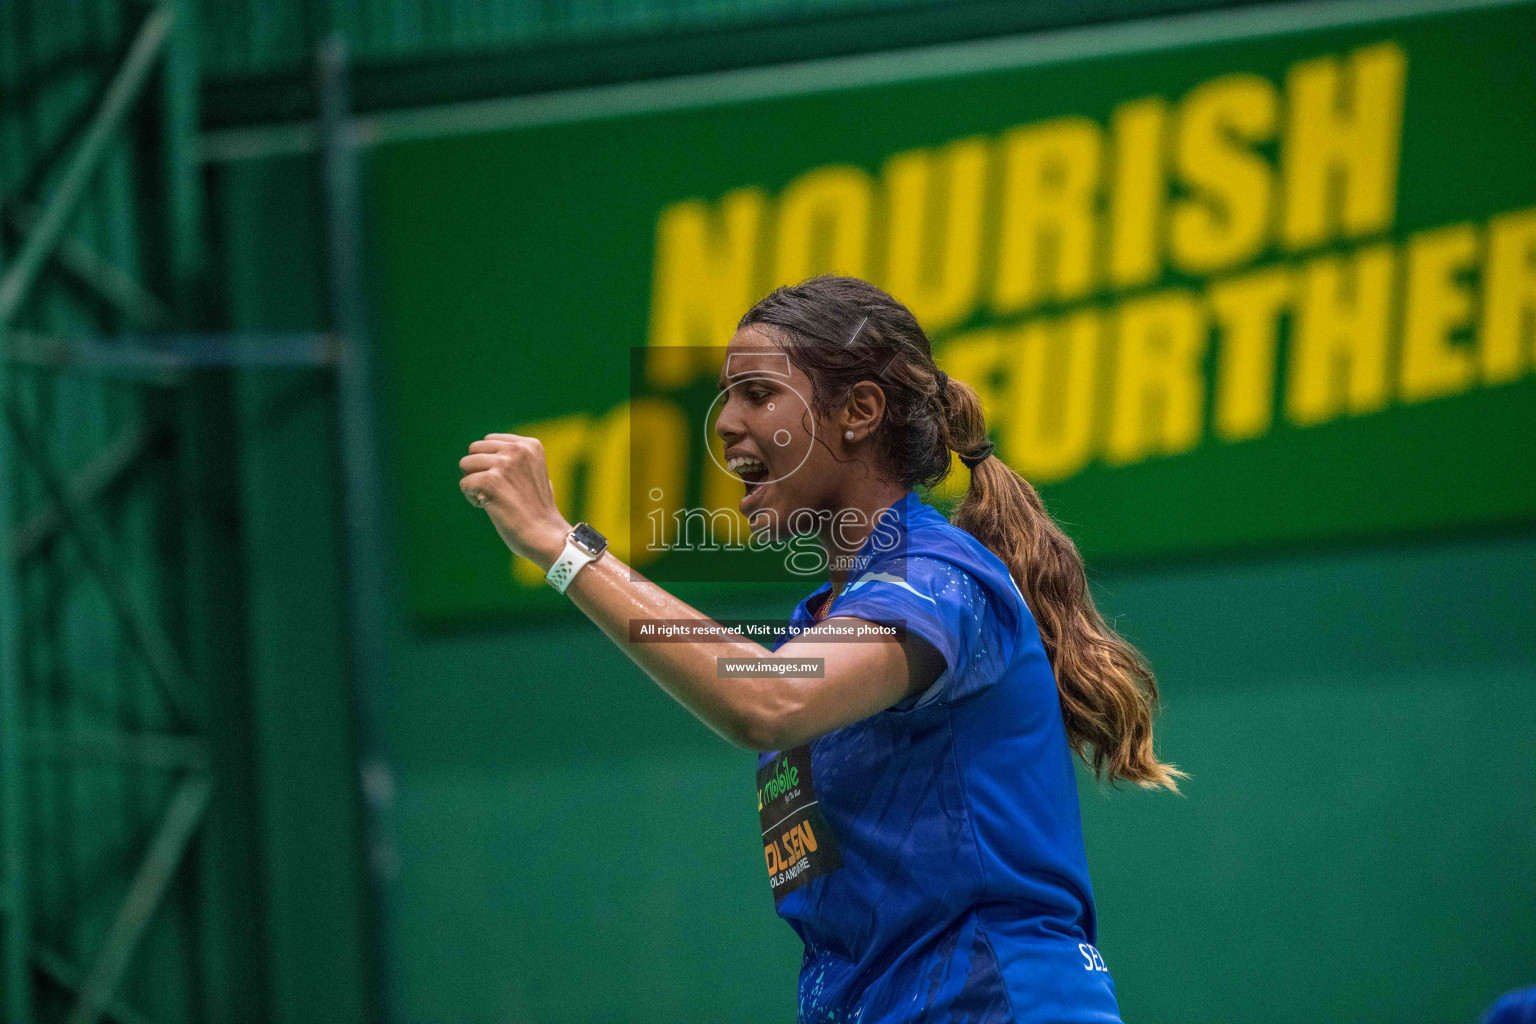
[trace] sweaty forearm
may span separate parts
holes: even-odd
[[[774,680],[759,678],[719,678],[717,666],[720,658],[772,657],[771,652],[759,643],[717,628],[709,617],[634,571],[609,551],[579,571],[565,593],[657,685],[725,739],[737,745],[750,746],[759,721],[772,714]],[[632,639],[631,624],[650,620],[685,620],[708,632],[689,636],[687,642],[658,642]]]
[[[727,741],[754,750],[775,750],[798,745],[829,730],[855,722],[884,709],[909,694],[926,688],[943,669],[942,655],[921,641],[914,657],[907,641],[894,638],[854,643],[831,640],[833,628],[861,622],[835,617],[798,636],[776,652],[720,627],[712,619],[635,572],[609,552],[579,571],[565,593],[661,688]],[[812,675],[719,676],[720,658],[778,658],[820,662],[821,671]],[[701,631],[682,642],[650,642],[636,639],[630,625],[669,619]]]

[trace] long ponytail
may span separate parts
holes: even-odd
[[[950,520],[977,538],[1007,565],[1036,619],[1056,679],[1068,737],[1075,752],[1101,777],[1125,780],[1145,788],[1164,788],[1178,792],[1177,780],[1187,775],[1154,755],[1152,722],[1159,700],[1155,677],[1141,653],[1104,621],[1091,596],[1082,559],[1074,543],[1052,519],[1034,487],[999,458],[991,456],[979,396],[965,382],[942,377],[940,431],[946,445],[964,459],[980,459],[972,469],[969,488]]]

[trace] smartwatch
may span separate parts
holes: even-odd
[[[567,536],[566,543],[562,552],[546,574],[546,579],[556,591],[563,594],[576,574],[582,567],[598,558],[606,549],[608,543],[605,537],[587,523],[583,522],[577,524]]]

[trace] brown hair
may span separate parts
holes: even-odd
[[[739,323],[772,327],[785,339],[787,354],[812,382],[812,406],[825,415],[846,401],[855,382],[876,381],[886,395],[886,423],[876,437],[882,461],[895,468],[908,488],[937,484],[950,472],[953,451],[973,466],[968,491],[950,518],[954,524],[972,534],[1005,563],[1031,609],[1055,675],[1069,743],[1099,777],[1174,790],[1184,773],[1155,757],[1152,718],[1159,702],[1155,677],[1143,656],[1102,619],[1090,594],[1082,559],[1073,542],[1050,516],[1033,486],[991,453],[979,397],[971,386],[943,375],[933,361],[929,340],[913,315],[889,294],[861,279],[825,276],[777,289],[754,306]]]

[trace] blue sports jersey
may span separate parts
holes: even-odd
[[[927,691],[793,750],[759,756],[759,801],[768,871],[778,912],[805,942],[798,997],[800,1024],[914,1024],[920,1022],[1103,1024],[1120,1021],[1113,983],[1099,954],[1074,773],[1053,673],[1032,615],[1002,560],[910,491],[889,509],[890,523],[871,534],[860,554],[869,557],[825,615],[897,622],[934,645],[947,667]],[[805,629],[831,584],[825,584],[797,606],[791,621]]]

